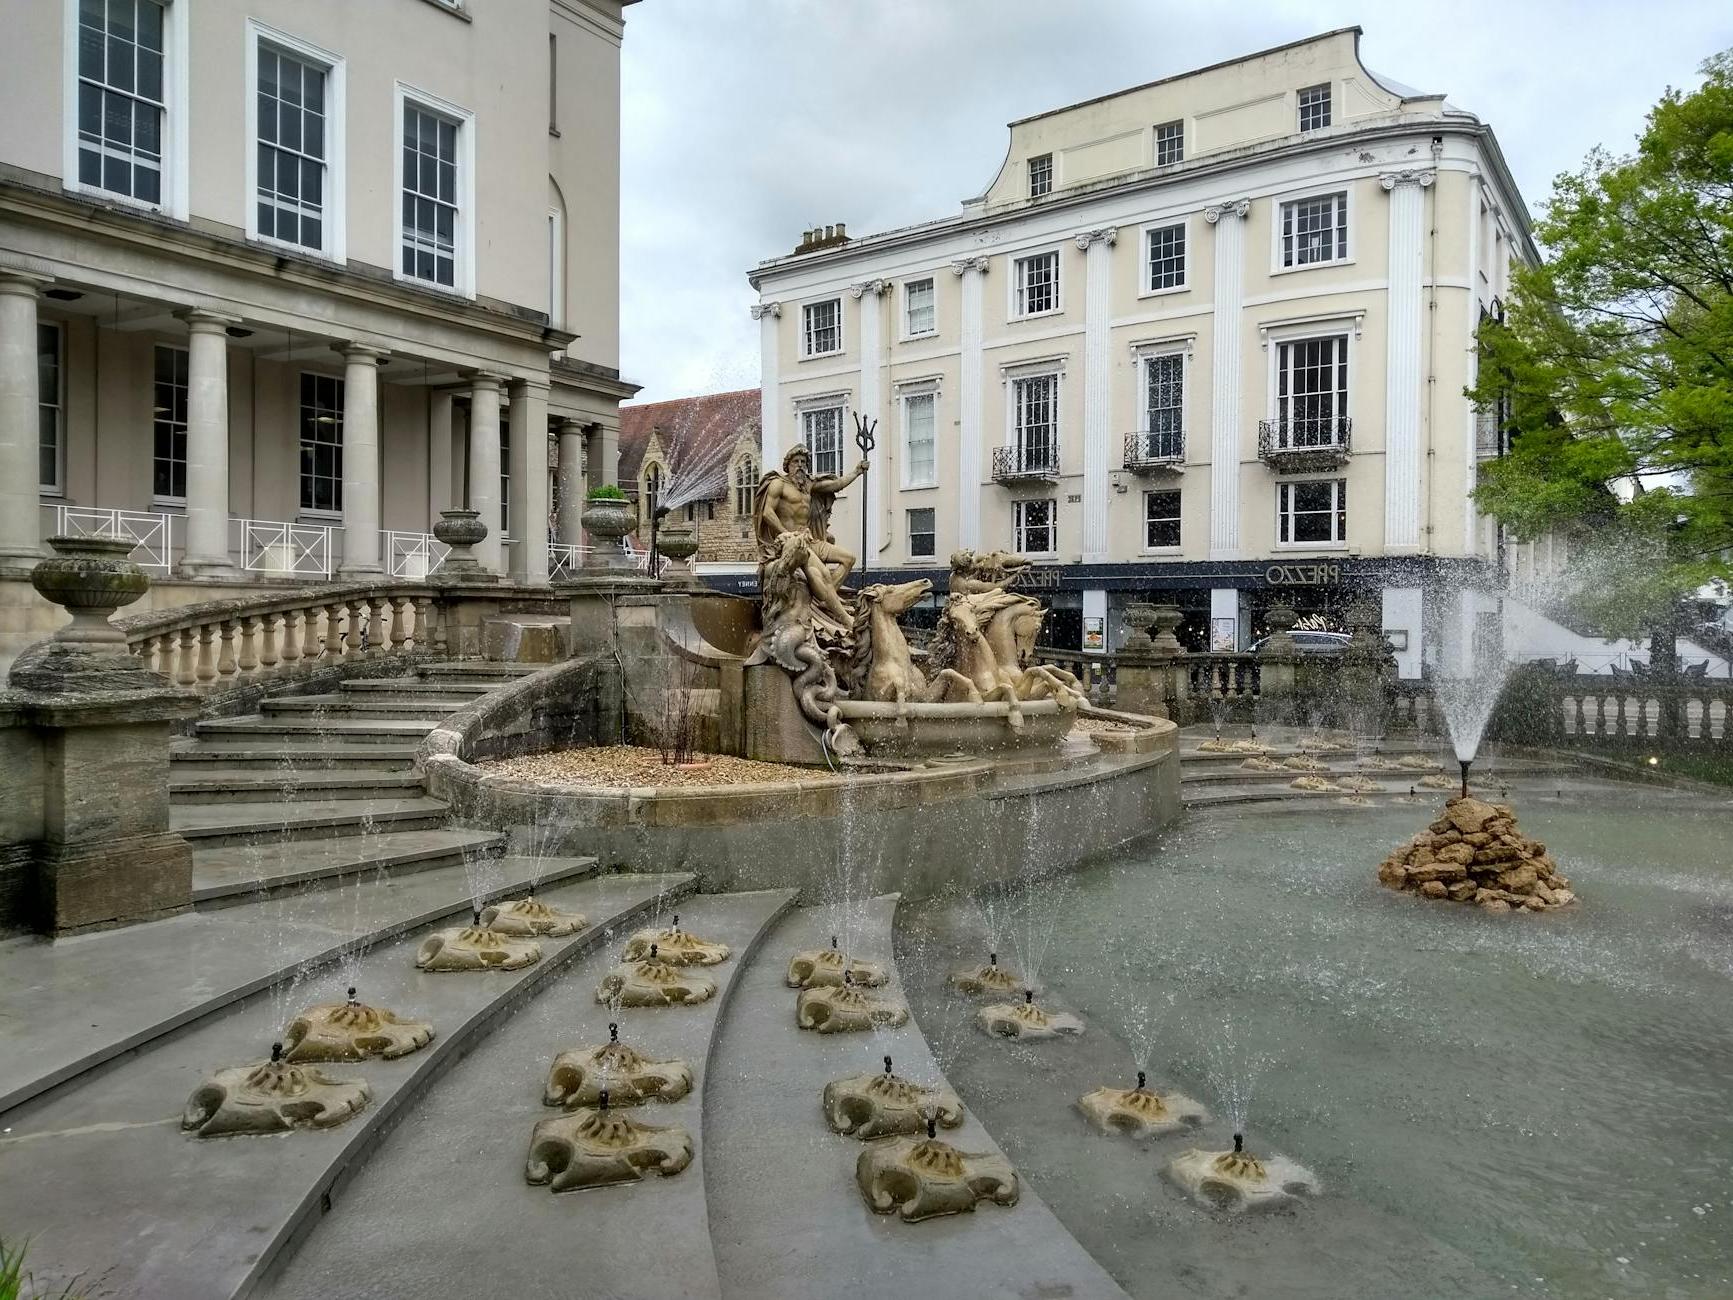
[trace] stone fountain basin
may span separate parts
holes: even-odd
[[[900,708],[893,702],[847,701],[839,703],[842,720],[852,728],[869,754],[875,757],[928,758],[957,753],[973,755],[1059,748],[1072,726],[1075,712],[1062,708],[1056,700],[1044,699],[1020,703],[1021,728],[1010,725],[1011,706],[1002,700],[983,703],[909,703]]]

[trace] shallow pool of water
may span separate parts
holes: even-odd
[[[898,953],[918,1016],[955,1086],[1066,1225],[1134,1295],[1367,1297],[1532,1295],[1733,1296],[1733,812],[1724,800],[1596,784],[1513,796],[1524,832],[1548,842],[1583,901],[1561,914],[1498,916],[1380,889],[1374,871],[1386,852],[1433,817],[1436,806],[1293,810],[1227,809],[1193,816],[1157,843],[1040,889],[1052,910],[1051,941],[1039,973],[1050,1002],[1085,1017],[1082,1039],[1025,1046],[987,1038],[969,1025],[972,1005],[944,990],[945,971],[986,957],[986,924],[976,905],[953,899],[903,909]],[[1249,1150],[1284,1154],[1316,1172],[1325,1192],[1290,1214],[1231,1216],[1198,1208],[1158,1177],[1161,1165],[1191,1144],[1221,1150],[1243,1124]],[[1140,1039],[1148,1039],[1150,1084],[1191,1094],[1215,1112],[1200,1134],[1139,1142],[1096,1134],[1073,1105],[1089,1088],[1132,1085]],[[1040,925],[999,935],[1002,962],[1041,945]]]

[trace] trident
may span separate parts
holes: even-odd
[[[877,421],[873,419],[863,419],[859,413],[854,413],[853,417],[856,427],[854,441],[861,454],[863,464],[869,462],[871,453],[876,444],[875,432]],[[863,470],[862,483],[860,568],[864,575],[867,565],[867,488],[866,483],[867,471]]]

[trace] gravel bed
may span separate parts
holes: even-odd
[[[696,787],[795,782],[828,775],[812,769],[750,760],[724,755],[696,755],[702,766],[680,767],[664,762],[660,751],[649,747],[608,746],[552,752],[477,763],[483,774],[533,781],[559,787]]]

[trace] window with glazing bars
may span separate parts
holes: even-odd
[[[153,497],[160,500],[184,501],[186,494],[188,377],[189,352],[182,348],[158,345],[154,350],[153,460]]]
[[[911,336],[931,333],[935,330],[934,279],[929,278],[910,282],[905,285],[906,333]]]
[[[936,553],[935,511],[932,507],[907,510],[908,552],[911,558],[933,557]]]
[[[1158,125],[1155,129],[1155,165],[1160,166],[1170,165],[1182,161],[1184,157],[1184,127],[1182,120]]]
[[[1186,282],[1186,227],[1183,222],[1154,229],[1148,231],[1148,289],[1152,291],[1183,287]]]
[[[1181,493],[1178,489],[1145,492],[1146,549],[1177,548],[1181,543]]]
[[[317,250],[324,246],[324,205],[326,142],[326,70],[261,42],[257,51],[257,224],[260,235]]]
[[[936,482],[935,449],[935,420],[936,394],[929,392],[908,395],[904,400],[907,477],[910,486],[927,486]]]
[[[1056,502],[1052,499],[1022,500],[1014,502],[1014,550],[1026,554],[1052,554],[1056,549]]]
[[[1346,479],[1328,479],[1279,483],[1278,487],[1279,541],[1284,544],[1322,544],[1339,543],[1346,540]]]
[[[1030,315],[1054,310],[1058,306],[1057,289],[1059,254],[1055,251],[1015,259],[1016,310],[1018,315]]]
[[[842,410],[839,406],[805,410],[802,414],[803,440],[811,462],[811,472],[816,476],[833,476],[842,473]]]
[[[1151,460],[1182,457],[1184,453],[1184,356],[1178,352],[1148,356],[1145,361],[1145,426],[1142,439],[1144,456]]]
[[[1055,468],[1057,461],[1057,402],[1058,376],[1049,374],[1015,379],[1013,383],[1014,430],[1019,470],[1029,471]]]
[[[62,473],[62,398],[61,329],[55,324],[39,323],[37,327],[37,344],[39,475],[39,490],[55,492],[63,490]]]
[[[165,107],[164,90],[164,6],[156,0],[80,0],[78,28],[78,179],[81,184],[155,205],[161,203]]]
[[[1283,266],[1297,266],[1343,259],[1347,257],[1347,193],[1338,192],[1284,203],[1281,207]]]
[[[736,467],[734,482],[734,513],[741,518],[749,518],[753,515],[755,495],[759,474],[756,460],[749,456],[742,459]]]
[[[508,414],[502,411],[499,423],[500,445],[500,481],[499,494],[500,516],[500,533],[502,538],[511,537],[509,512],[510,496],[510,450],[511,432]]]
[[[1302,89],[1298,93],[1298,129],[1302,132],[1314,130],[1329,126],[1331,122],[1331,86],[1327,83]]]
[[[1053,161],[1051,153],[1030,157],[1028,164],[1029,197],[1039,197],[1051,193],[1053,176]]]
[[[803,314],[804,336],[804,354],[809,357],[841,351],[841,299],[832,299],[804,305]]]
[[[456,283],[456,227],[459,214],[458,194],[458,125],[415,103],[403,103],[402,165],[403,169],[401,270],[405,276],[452,288]]]
[[[1341,421],[1348,413],[1348,388],[1347,335],[1284,342],[1279,345],[1277,369],[1277,412],[1279,423],[1279,444],[1283,449],[1332,446],[1341,441]]]
[[[300,377],[300,509],[335,513],[342,509],[342,458],[343,380],[332,376],[303,372]]]

